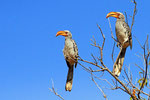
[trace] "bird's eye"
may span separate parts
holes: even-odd
[[[68,34],[68,32],[64,32],[67,34]]]

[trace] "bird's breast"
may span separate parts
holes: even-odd
[[[74,47],[73,46],[73,42],[69,40],[66,40],[65,42],[65,46],[63,50],[63,53],[66,59],[67,58],[69,60],[73,60],[75,55]]]
[[[126,30],[123,26],[123,23],[119,22],[116,22],[116,28],[115,26],[116,31],[116,35],[119,42],[122,44],[126,41],[128,41],[128,35],[126,34]]]

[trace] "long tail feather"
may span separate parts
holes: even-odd
[[[73,77],[73,66],[69,66],[71,67],[67,67],[69,68],[68,71],[67,79],[65,88],[67,92],[68,91],[71,91],[72,89]]]
[[[119,53],[115,63],[114,62],[113,69],[113,73],[117,76],[119,76],[120,75],[123,64],[126,51],[126,48],[122,48]]]

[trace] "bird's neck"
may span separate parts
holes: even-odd
[[[73,38],[71,37],[65,37],[65,40],[69,40],[67,39],[71,40]]]
[[[126,20],[124,19],[119,19],[118,17],[117,21],[122,21],[122,22]]]

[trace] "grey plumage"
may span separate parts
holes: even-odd
[[[65,87],[66,91],[71,91],[72,89],[73,77],[74,65],[75,67],[77,66],[78,58],[78,50],[77,46],[75,42],[72,38],[72,35],[70,31],[66,30],[62,31],[59,31],[56,35],[56,36],[61,35],[65,36],[65,45],[63,51],[64,56],[68,67],[68,72],[67,76],[66,85]]]
[[[127,23],[125,22],[125,18],[123,14],[119,12],[111,12],[109,13],[108,13],[106,18],[111,17],[116,17],[117,19],[115,28],[117,39],[119,43],[120,47],[121,48],[117,58],[113,66],[113,73],[117,76],[119,76],[120,75],[124,60],[127,47],[130,45],[130,49],[132,49],[132,37],[131,30]]]
[[[77,66],[78,56],[78,50],[77,46],[75,42],[72,38],[72,36],[70,37],[65,37],[65,46],[63,50],[63,52],[67,65],[69,69],[68,70],[67,80],[66,83],[66,88],[65,86],[66,91],[71,91],[72,87],[73,77],[73,73],[74,65],[76,67]],[[70,34],[71,36],[71,33],[67,33]]]
[[[132,41],[131,30],[127,23],[125,21],[124,15],[121,13],[119,13],[123,15],[119,15],[122,17],[118,18],[117,19],[115,28],[117,39],[121,44],[119,45],[123,47],[121,48],[126,48],[130,45],[131,50],[132,48]]]

